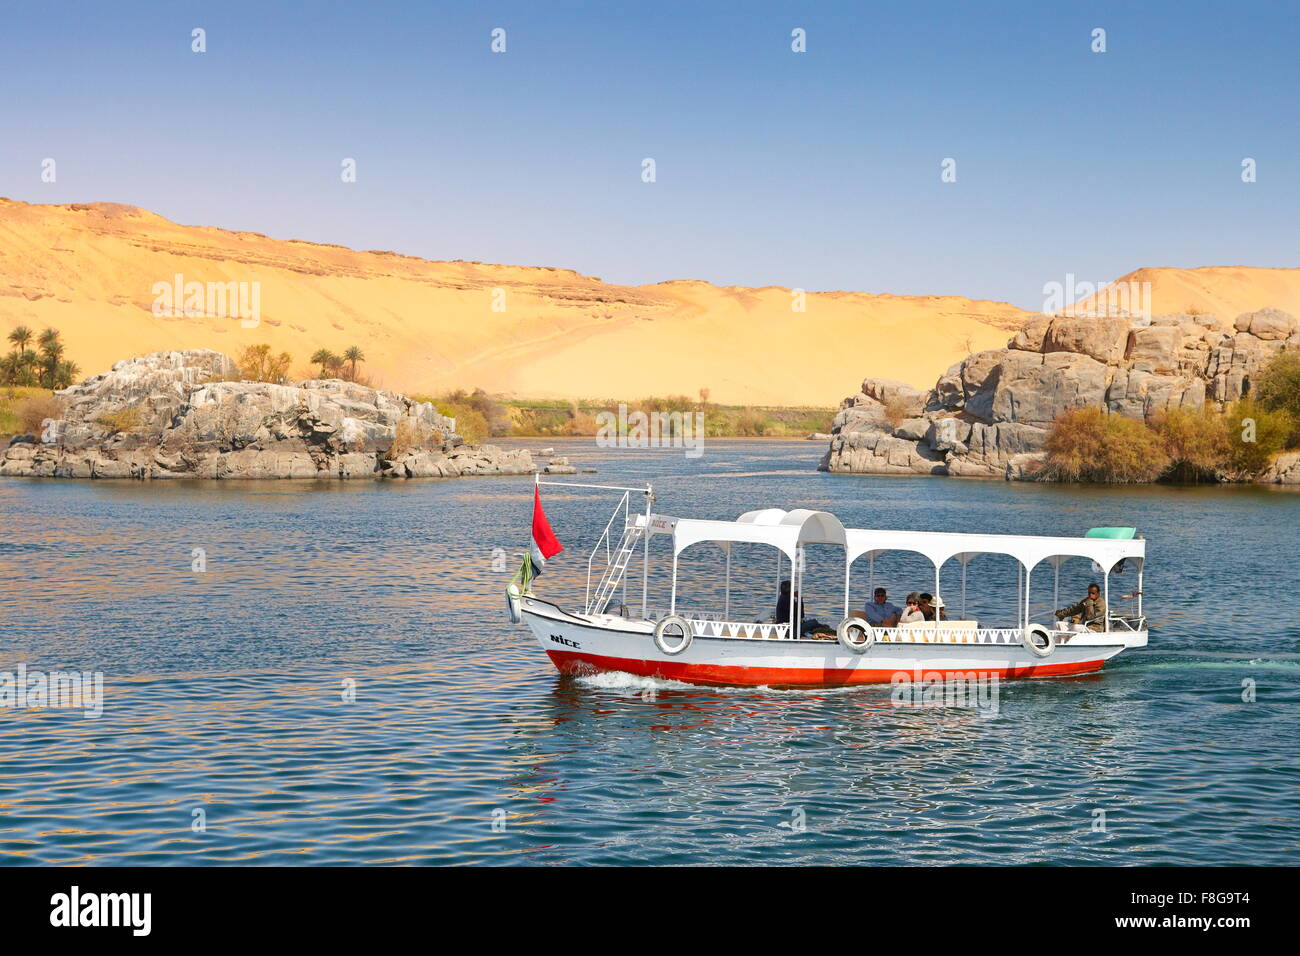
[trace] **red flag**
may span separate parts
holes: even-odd
[[[554,534],[544,512],[540,499],[540,489],[535,486],[535,495],[532,522],[532,537],[533,541],[531,550],[534,575],[540,574],[547,559],[563,552],[563,547]]]

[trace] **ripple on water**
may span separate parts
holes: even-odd
[[[1300,582],[1287,554],[1300,498],[1220,489],[1128,491],[831,476],[812,471],[821,449],[806,443],[714,443],[698,463],[655,451],[628,453],[546,441],[613,484],[652,478],[664,510],[716,518],[766,504],[831,508],[849,524],[1037,533],[1067,531],[1134,518],[1149,538],[1148,611],[1156,622],[1150,649],[1126,654],[1093,679],[1002,683],[995,711],[894,707],[887,686],[815,692],[703,688],[624,675],[560,678],[521,629],[506,623],[491,549],[515,553],[524,537],[531,489],[516,480],[337,486],[0,482],[0,611],[8,625],[0,665],[103,671],[106,699],[101,718],[68,711],[0,709],[0,860],[33,863],[455,863],[620,864],[1281,863],[1295,860],[1300,772],[1293,757],[1300,697],[1300,621],[1287,610]],[[582,595],[582,542],[605,524],[590,493],[549,497],[548,512],[570,550],[547,569],[547,589]],[[735,571],[759,596],[744,614],[770,614],[772,570],[766,559]],[[1251,581],[1258,600],[1233,608],[1230,628],[1217,596],[1225,579]],[[895,591],[910,589],[920,570],[882,560],[876,572]],[[833,592],[833,571],[812,567],[808,593]],[[972,595],[983,617],[1003,613],[987,587]],[[191,571],[192,549],[204,548],[208,571]],[[1092,574],[1078,567],[1066,591]]]

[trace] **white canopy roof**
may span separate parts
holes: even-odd
[[[790,511],[776,508],[747,512],[734,521],[675,519],[655,514],[651,520],[651,533],[672,533],[675,556],[695,543],[715,542],[727,547],[733,542],[759,543],[776,547],[793,560],[798,548],[808,544],[843,545],[849,564],[863,555],[873,557],[892,551],[905,551],[922,554],[938,568],[953,558],[964,564],[979,554],[1004,554],[1013,557],[1028,570],[1045,561],[1055,565],[1070,557],[1088,558],[1108,570],[1122,559],[1144,559],[1146,542],[1140,538],[1129,539],[979,534],[945,532],[845,529],[837,518],[828,512],[799,509]],[[634,519],[635,524],[644,525],[644,515]]]
[[[937,568],[953,558],[965,564],[979,554],[1004,554],[1016,558],[1027,570],[1046,560],[1055,565],[1070,557],[1081,557],[1093,560],[1105,569],[1110,569],[1123,558],[1142,560],[1145,554],[1145,541],[1140,538],[1127,539],[980,534],[935,532],[848,529],[847,533],[846,558],[851,562],[864,555],[873,557],[891,551],[908,551],[925,555]]]
[[[677,519],[672,530],[675,556],[693,544],[709,541],[729,546],[730,542],[746,542],[766,544],[776,547],[793,560],[798,547],[809,544],[829,544],[847,547],[846,531],[836,517],[827,512],[798,509],[789,511],[773,508],[746,513],[734,522],[713,520]]]

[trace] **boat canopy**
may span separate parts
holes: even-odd
[[[1009,555],[1027,571],[1044,562],[1055,568],[1070,558],[1085,558],[1109,570],[1124,559],[1141,562],[1145,555],[1145,542],[1142,538],[1096,537],[1063,537],[893,530],[845,529],[835,515],[820,510],[771,508],[747,512],[734,521],[673,518],[655,514],[650,518],[651,533],[672,533],[675,556],[696,543],[714,542],[729,550],[732,542],[745,542],[772,545],[794,561],[798,550],[809,543],[844,546],[847,565],[864,556],[873,559],[893,550],[922,554],[937,568],[954,559],[964,566],[981,554]],[[635,523],[644,525],[644,519],[637,518]]]
[[[794,561],[799,548],[809,544],[828,544],[847,548],[847,532],[839,520],[828,512],[799,509],[789,511],[773,508],[744,513],[735,521],[676,519],[671,525],[675,557],[691,545],[703,542],[718,543],[728,550],[733,542],[759,543],[776,547]],[[652,533],[663,526],[651,520]]]
[[[864,555],[873,558],[890,551],[905,551],[923,554],[938,568],[953,558],[964,565],[980,554],[1004,554],[1016,559],[1027,571],[1044,562],[1056,567],[1070,558],[1079,557],[1089,559],[1109,570],[1124,559],[1142,561],[1145,553],[1145,541],[1140,538],[1061,537],[910,531],[848,529],[847,534],[846,556],[849,563]]]

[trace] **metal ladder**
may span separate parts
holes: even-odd
[[[617,548],[597,587],[595,596],[586,609],[586,613],[604,613],[606,605],[613,596],[619,585],[642,536],[643,530],[639,525],[629,523],[625,528]]]

